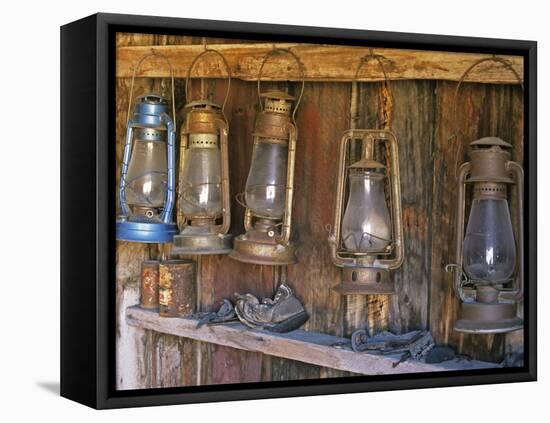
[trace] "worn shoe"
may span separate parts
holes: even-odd
[[[235,306],[235,311],[240,321],[246,325],[253,328],[263,328],[275,332],[287,332],[296,329],[308,320],[309,316],[301,303],[293,294],[290,287],[281,283],[273,299],[265,298],[261,302],[254,296],[250,294],[243,295],[236,293],[237,300]]]

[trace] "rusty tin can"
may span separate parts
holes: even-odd
[[[159,312],[161,316],[166,317],[188,316],[195,312],[196,304],[195,269],[195,263],[190,260],[167,260],[161,262],[159,266],[160,273],[159,284]]]
[[[140,299],[140,306],[144,308],[153,309],[159,307],[159,261],[153,260],[147,260],[142,263],[141,270]]]

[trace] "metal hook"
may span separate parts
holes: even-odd
[[[189,104],[189,81],[191,78],[191,72],[193,68],[200,59],[204,56],[208,54],[214,54],[218,56],[222,61],[226,69],[228,82],[227,83],[227,88],[225,97],[222,106],[222,115],[227,123],[227,119],[225,115],[225,107],[229,96],[231,84],[231,69],[224,55],[220,52],[218,50],[206,48],[206,44],[204,44],[205,49],[194,58],[188,69],[186,79],[185,90],[186,100]]]
[[[129,97],[127,117],[127,126],[130,119],[131,108],[132,104],[133,92],[135,82],[135,78],[140,67],[143,62],[147,59],[154,56],[162,58],[167,64],[169,68],[170,72],[172,92],[172,117],[174,125],[174,132],[176,129],[175,98],[175,88],[173,68],[171,63],[167,56],[161,53],[156,52],[152,46],[151,48],[151,53],[145,55],[140,58],[134,68],[131,83]]]
[[[382,72],[384,79],[384,83],[388,91],[389,97],[389,103],[387,109],[387,117],[383,121],[378,123],[377,126],[384,125],[384,128],[389,130],[391,127],[393,119],[393,93],[391,89],[390,79],[388,78],[386,70],[382,61],[382,59],[388,60],[384,55],[376,54],[372,48],[368,48],[369,53],[362,57],[357,68],[353,79],[352,84],[358,82],[359,73],[363,66],[368,65],[369,61],[372,60],[377,62],[378,66]],[[359,118],[356,116],[352,116],[351,119],[356,120]],[[383,108],[387,104],[382,104]]]
[[[487,62],[494,62],[502,65],[513,74],[524,92],[524,87],[523,82],[519,74],[514,68],[512,62],[502,57],[493,54],[489,57],[485,57],[477,60],[470,65],[464,72],[459,79],[455,92],[452,105],[452,117],[456,116],[458,100],[458,94],[462,85],[465,81],[467,76],[472,72],[472,70],[481,64]],[[458,150],[455,156],[454,173],[455,181],[458,177],[458,162],[462,154],[463,147],[461,142],[457,142]],[[459,138],[459,130],[455,128],[453,124],[453,131],[447,140],[448,143],[453,142]],[[452,122],[455,123],[457,119],[453,119]]]

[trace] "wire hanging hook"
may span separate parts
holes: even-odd
[[[127,125],[129,124],[130,118],[133,95],[135,80],[138,71],[142,63],[147,59],[155,56],[161,58],[165,61],[168,66],[170,71],[171,85],[172,114],[172,118],[174,125],[174,132],[176,129],[175,98],[175,92],[174,77],[173,68],[171,63],[167,56],[161,53],[159,53],[152,48],[150,53],[141,57],[134,68],[133,72],[132,77],[129,96],[127,118]]]
[[[523,81],[519,74],[513,66],[512,62],[502,57],[496,56],[494,53],[492,56],[479,59],[472,63],[464,72],[459,79],[457,86],[455,90],[451,112],[453,117],[457,115],[458,96],[460,89],[466,78],[472,71],[474,69],[482,63],[491,62],[497,63],[502,65],[514,75],[520,86],[523,93],[524,89]],[[455,181],[458,177],[458,162],[462,154],[463,146],[461,142],[457,142],[458,150],[455,156],[454,173]],[[453,131],[447,140],[449,142],[459,139],[459,130],[455,128],[455,124],[452,125]],[[456,123],[456,119],[451,121]]]
[[[385,56],[378,54],[374,53],[373,49],[369,48],[369,53],[362,57],[356,70],[352,83],[357,83],[360,71],[362,67],[368,65],[369,61],[375,61],[380,69],[383,75],[384,79],[384,83],[387,89],[389,97],[388,100],[388,104],[383,104],[383,109],[386,109],[387,115],[381,123],[384,125],[385,129],[390,129],[392,125],[393,119],[393,94],[391,88],[390,79],[388,78],[386,70],[382,61],[382,59],[388,60]],[[357,119],[357,116],[351,116],[351,119]]]
[[[186,100],[189,104],[189,82],[191,78],[191,73],[193,68],[200,59],[204,56],[211,54],[217,55],[222,61],[226,69],[227,75],[227,87],[226,94],[224,100],[222,104],[222,114],[227,122],[225,114],[225,107],[229,96],[231,84],[231,69],[225,57],[222,53],[217,50],[208,48],[206,46],[206,40],[203,46],[204,46],[204,50],[195,57],[189,67],[186,78],[185,89]]]

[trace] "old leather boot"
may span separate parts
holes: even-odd
[[[281,283],[273,299],[265,298],[261,302],[254,296],[250,294],[241,295],[235,294],[237,298],[235,309],[237,315],[240,321],[250,327],[255,328],[263,328],[275,332],[287,332],[296,329],[308,320],[309,317],[302,304],[293,294],[290,287]]]

